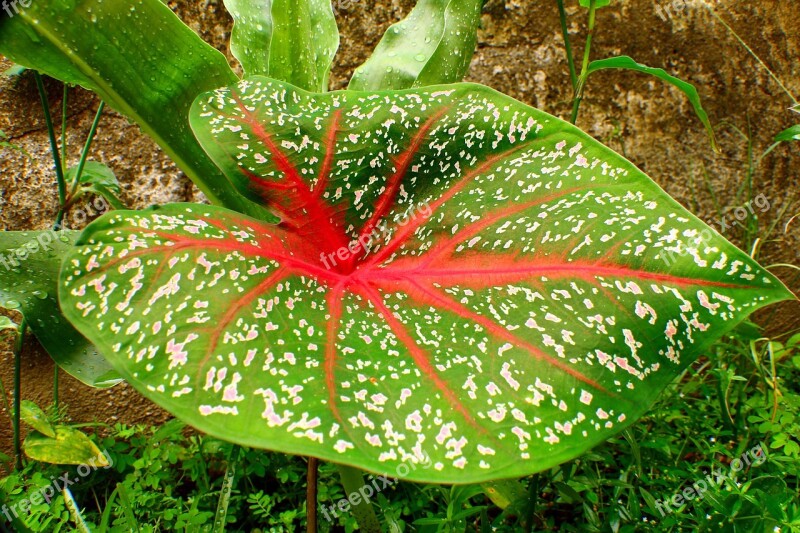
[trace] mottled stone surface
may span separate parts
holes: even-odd
[[[736,224],[737,193],[748,175],[748,134],[756,157],[768,147],[775,134],[800,120],[800,115],[789,111],[792,101],[774,78],[698,0],[687,0],[682,11],[662,9],[672,1],[630,0],[600,11],[593,58],[626,54],[643,63],[664,69],[697,85],[712,122],[717,128],[721,152],[715,155],[688,101],[674,88],[640,74],[605,71],[591,78],[578,124],[632,160],[678,200],[734,242],[744,247],[743,231]],[[479,45],[468,79],[489,85],[520,100],[567,119],[571,92],[555,3],[530,0],[490,0],[485,7]],[[55,181],[38,97],[30,77],[0,80],[0,128],[32,156],[0,148],[0,229],[44,229],[51,224],[56,208]],[[114,169],[125,189],[123,200],[132,207],[199,199],[196,189],[137,127],[110,109],[104,115],[92,156]],[[751,2],[707,0],[793,94],[800,98],[800,22],[793,2],[782,0]],[[771,226],[775,229],[761,243],[762,263],[800,263],[800,219],[785,227],[794,214],[800,213],[800,144],[777,148],[753,173],[753,195],[762,194],[770,208],[758,208],[763,236]],[[408,0],[339,1],[342,44],[332,81],[333,88],[344,88],[353,69],[365,59],[388,25],[405,14],[414,3]],[[123,385],[110,391],[93,391],[64,376],[60,394],[75,421],[159,422],[167,415]],[[197,33],[226,53],[231,23],[220,0],[193,0],[169,3]],[[51,400],[52,365],[34,343],[27,347],[23,374],[24,396],[45,405]],[[69,140],[71,160],[75,160],[99,102],[82,89],[71,89],[69,110]],[[787,304],[757,317],[777,333],[800,325],[800,304]],[[578,54],[585,30],[583,13],[570,6],[570,28]],[[0,376],[8,389],[11,384],[11,355],[7,345],[0,347]],[[8,449],[10,424],[6,413],[0,414],[0,449]],[[787,268],[774,270],[798,293],[800,278]],[[61,85],[48,83],[51,106],[61,108]],[[2,59],[0,71],[9,65]]]

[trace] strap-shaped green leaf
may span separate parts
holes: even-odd
[[[468,71],[475,48],[483,0],[419,0],[407,18],[389,28],[369,59],[355,71],[349,86],[351,90],[367,90],[402,89],[462,81]]]
[[[257,217],[265,216],[261,208],[248,202],[230,190],[224,178],[198,145],[189,129],[188,111],[196,96],[204,91],[235,82],[236,78],[223,55],[200,39],[160,0],[105,1],[99,0],[50,0],[32,2],[10,19],[0,19],[0,53],[20,64],[66,82],[80,85],[94,92],[115,109],[140,125],[202,190],[211,201]]]
[[[576,456],[640,418],[662,389],[711,344],[755,309],[793,296],[777,279],[674,201],[632,164],[571,125],[480,85],[459,84],[396,92],[312,94],[267,78],[254,78],[200,97],[192,113],[192,126],[213,159],[240,190],[267,205],[281,218],[280,224],[267,224],[215,206],[176,204],[148,212],[111,212],[88,227],[62,268],[60,298],[67,317],[105,352],[118,370],[147,397],[199,429],[239,444],[302,454],[419,481],[469,483],[530,474]]]
[[[595,72],[606,69],[619,69],[630,70],[648,74],[669,83],[682,91],[689,100],[692,105],[697,116],[701,121],[705,127],[714,150],[718,150],[715,133],[707,114],[702,105],[699,93],[693,85],[669,74],[664,69],[649,67],[637,62],[629,56],[619,56],[590,62],[586,75],[588,76]]]
[[[774,142],[783,142],[800,141],[800,124],[786,129],[777,135]]]
[[[247,75],[262,75],[287,82],[313,92],[326,92],[332,62],[339,45],[339,36],[332,5],[330,0],[225,0],[225,5],[235,21],[231,39],[231,51],[242,65]]]
[[[48,231],[24,232],[5,232],[0,232],[0,306],[20,311],[27,319],[31,331],[60,368],[83,383],[95,387],[110,387],[120,382],[120,377],[92,344],[73,328],[60,312],[57,297],[57,282],[61,261],[76,239],[79,232],[69,231],[56,232]]]

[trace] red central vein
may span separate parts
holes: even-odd
[[[327,299],[330,315],[327,326],[326,338],[327,340],[324,366],[326,386],[328,390],[330,408],[336,419],[344,426],[339,410],[336,396],[337,390],[337,382],[335,373],[337,360],[337,353],[336,338],[339,327],[342,313],[342,308],[343,284],[339,283],[327,294]]]
[[[472,415],[462,403],[458,396],[450,389],[448,384],[442,379],[429,360],[427,354],[422,350],[403,325],[385,305],[379,293],[373,288],[364,283],[357,282],[356,285],[384,319],[399,341],[406,346],[413,360],[422,373],[427,376],[445,397],[464,418],[466,422],[480,431],[485,432],[486,430],[476,422]]]
[[[342,227],[335,223],[335,217],[330,205],[323,201],[320,197],[313,193],[301,176],[298,170],[276,143],[272,136],[248,109],[236,94],[232,94],[243,116],[242,121],[251,128],[253,132],[265,146],[272,156],[273,163],[284,179],[288,180],[294,193],[294,197],[288,197],[290,204],[284,211],[288,210],[297,221],[295,213],[299,214],[308,232],[308,237],[315,240],[323,250],[338,250],[346,247],[350,242]],[[332,129],[335,140],[336,127]],[[338,121],[335,117],[334,122],[334,127]]]
[[[483,281],[487,285],[495,285],[502,280],[507,282],[522,281],[533,276],[548,275],[579,278],[592,282],[596,276],[655,281],[674,284],[680,286],[698,286],[728,288],[745,288],[739,285],[641,271],[623,267],[616,267],[582,263],[544,264],[540,262],[528,264],[519,262],[486,267],[463,266],[454,262],[452,268],[427,268],[419,267],[407,269],[399,269],[387,268],[375,271],[367,271],[359,275],[359,279],[379,281],[400,281],[409,280],[414,277],[441,280],[456,278],[456,281]],[[496,264],[503,259],[489,257],[484,258]]]
[[[318,199],[323,195],[328,184],[330,177],[336,152],[336,139],[339,128],[339,122],[342,114],[342,110],[338,110],[332,114],[331,122],[324,142],[325,157],[319,171],[318,178],[313,190],[314,197]]]
[[[359,232],[359,239],[371,236],[380,221],[389,211],[394,203],[403,180],[414,159],[417,155],[424,141],[433,127],[444,115],[449,110],[446,106],[427,119],[412,139],[410,144],[406,149],[395,161],[396,169],[392,176],[388,178],[383,192],[376,202],[374,212]],[[363,249],[360,254],[363,255]]]
[[[548,363],[573,377],[588,386],[613,398],[618,398],[618,396],[601,385],[558,359],[546,353],[534,345],[516,336],[506,329],[486,317],[474,312],[457,302],[422,286],[415,279],[406,281],[430,300],[439,306],[461,317],[471,320],[482,327],[493,336],[528,351],[534,358]],[[419,300],[419,295],[414,295],[413,291],[407,291],[408,295]]]
[[[451,252],[461,243],[497,223],[532,208],[541,206],[546,203],[561,199],[574,193],[593,190],[595,187],[576,187],[545,196],[532,201],[495,210],[482,217],[477,221],[468,225],[453,236],[436,245],[426,254],[420,266],[427,266],[443,255]]]

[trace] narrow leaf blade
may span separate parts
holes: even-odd
[[[775,142],[787,142],[796,141],[800,140],[800,123],[787,129],[778,134],[775,139]]]
[[[262,75],[287,82],[313,92],[326,92],[332,62],[339,45],[339,35],[331,0],[225,0],[225,4],[235,21],[231,39],[231,51],[242,65],[247,75]]]
[[[390,89],[403,89],[458,82],[467,74],[477,41],[477,32],[483,0],[419,0],[407,18],[389,28],[370,58],[356,70],[348,89],[367,91]]]
[[[652,68],[637,62],[629,56],[620,56],[594,61],[590,63],[588,69],[588,75],[601,70],[608,69],[619,69],[630,70],[651,75],[674,86],[683,92],[689,100],[697,116],[705,127],[714,151],[718,151],[715,132],[706,112],[702,106],[700,96],[697,90],[693,85],[667,73],[665,70],[658,68]]]

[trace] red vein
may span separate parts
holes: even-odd
[[[327,298],[330,315],[327,326],[327,340],[324,365],[326,385],[328,389],[330,408],[336,419],[344,426],[338,407],[336,395],[337,387],[337,383],[335,375],[337,356],[336,338],[342,314],[342,306],[343,284],[340,283],[329,292]]]
[[[457,263],[451,268],[432,269],[419,266],[415,268],[401,269],[388,268],[360,273],[359,278],[363,280],[385,281],[398,280],[409,280],[413,277],[422,278],[433,278],[440,281],[450,278],[459,278],[459,281],[464,282],[470,279],[483,282],[487,285],[494,285],[501,281],[509,282],[520,281],[533,276],[547,275],[579,278],[592,282],[594,277],[610,277],[664,282],[682,286],[701,286],[727,288],[744,288],[746,287],[733,284],[648,272],[622,267],[607,266],[577,262],[565,264],[520,263],[512,263],[507,266],[497,264],[504,258],[495,258],[488,255],[480,257],[494,266],[484,267],[473,267],[473,262],[465,260],[466,268]]]
[[[412,218],[407,225],[403,227],[395,234],[390,242],[374,256],[370,258],[363,266],[367,267],[378,264],[390,256],[395,250],[401,246],[423,225],[448,201],[461,191],[476,177],[492,168],[498,163],[508,158],[514,153],[530,146],[525,144],[488,158],[484,163],[476,167],[462,177],[458,183],[451,187],[437,200],[431,204],[429,214]]]
[[[209,346],[206,357],[203,362],[203,366],[217,346],[220,336],[242,310],[253,302],[258,297],[287,277],[286,269],[280,268],[251,289],[240,299],[232,306],[228,309],[212,332],[210,333]]]
[[[334,157],[335,159],[336,137],[338,132],[339,124],[342,112],[340,109],[333,113],[331,121],[324,143],[325,156],[319,172],[317,181],[314,187],[313,191],[315,198],[320,198],[327,187],[333,165]]]
[[[165,244],[151,246],[146,249],[130,252],[123,257],[117,257],[103,263],[102,268],[95,270],[99,273],[105,271],[124,261],[153,253],[168,252],[172,254],[176,251],[198,249],[213,254],[217,252],[238,251],[246,257],[258,257],[274,261],[288,267],[295,273],[313,276],[321,281],[328,281],[337,282],[342,280],[343,276],[335,271],[326,269],[321,266],[285,255],[276,254],[272,251],[250,245],[245,245],[240,243],[234,244],[225,241],[209,240],[188,240],[187,238],[164,233],[162,238],[169,239],[175,243],[172,247]],[[143,230],[142,234],[153,233],[161,233],[156,230]]]
[[[449,109],[445,107],[429,117],[412,139],[410,144],[402,154],[395,160],[396,169],[393,175],[388,178],[385,189],[376,202],[374,212],[359,232],[359,239],[371,236],[380,221],[390,210],[395,200],[403,180],[411,164],[418,153],[423,142],[432,128]]]
[[[421,264],[423,266],[429,265],[443,255],[454,250],[460,243],[503,220],[532,208],[539,207],[543,204],[563,198],[574,193],[593,190],[593,187],[575,187],[528,202],[498,209],[482,217],[477,221],[468,225],[453,236],[443,241],[426,253]]]
[[[315,226],[315,231],[310,233],[320,244],[320,248],[337,250],[347,246],[350,242],[343,229],[334,223],[334,217],[331,211],[331,207],[314,194],[301,176],[297,169],[258,120],[246,107],[237,94],[231,92],[243,116],[242,121],[249,126],[271,154],[275,166],[285,179],[289,180],[294,187],[295,194],[293,198],[289,198],[290,202],[289,211],[294,214],[303,210],[306,214],[305,218],[306,225]]]
[[[597,382],[589,378],[558,359],[546,353],[536,346],[521,339],[491,320],[467,308],[463,305],[438,293],[424,287],[414,280],[407,280],[407,282],[439,306],[463,318],[469,319],[481,326],[491,334],[496,337],[526,350],[537,359],[545,362],[559,369],[585,384],[613,398],[617,398],[616,394],[608,390]],[[414,297],[413,293],[409,291],[409,296]]]
[[[413,360],[422,373],[428,377],[439,390],[450,404],[454,406],[467,422],[478,430],[485,431],[485,429],[478,425],[471,414],[462,403],[458,396],[450,389],[448,384],[441,377],[428,359],[427,354],[421,349],[402,324],[385,305],[379,293],[373,288],[363,283],[357,283],[357,287],[363,291],[363,295],[367,298],[382,316],[399,341],[406,346]]]

